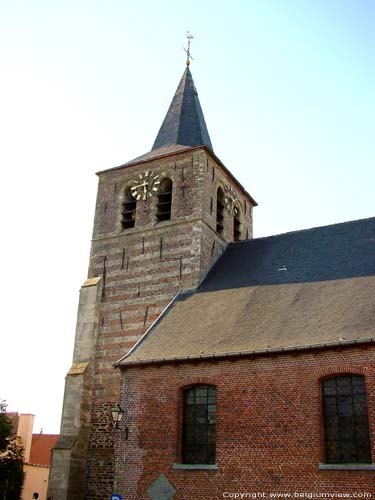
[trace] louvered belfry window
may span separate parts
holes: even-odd
[[[224,219],[225,201],[225,197],[224,192],[220,186],[217,191],[217,200],[216,221],[216,229],[217,233],[222,234],[224,230]]]
[[[238,207],[235,207],[235,209],[233,219],[234,237],[234,241],[239,241],[241,237],[241,228],[240,213]]]
[[[325,457],[326,463],[371,463],[371,457],[366,390],[364,377],[359,375],[346,375],[328,379],[322,382],[323,398],[323,415],[325,450]]]
[[[137,201],[133,196],[131,192],[130,188],[126,188],[124,195],[124,198],[122,216],[122,225],[124,229],[131,228],[135,226],[136,209]]]
[[[215,386],[199,385],[186,390],[184,393],[183,404],[183,431],[182,454],[182,462],[186,464],[215,464],[216,432],[216,390]]]
[[[171,218],[172,196],[172,192],[173,184],[171,179],[165,178],[160,184],[157,200],[157,218],[158,222],[172,219]]]

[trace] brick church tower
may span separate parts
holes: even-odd
[[[118,167],[100,172],[88,278],[81,288],[73,360],[66,381],[60,439],[54,449],[49,494],[56,500],[104,500],[113,492],[115,432],[110,411],[120,400],[120,373],[113,366],[144,334],[178,293],[197,288],[229,242],[252,238],[252,210],[256,203],[213,152],[211,142],[190,70],[187,65],[151,151]]]

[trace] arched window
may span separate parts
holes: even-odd
[[[233,226],[234,232],[233,237],[234,241],[239,241],[241,236],[241,230],[240,211],[238,205],[235,205],[233,209]]]
[[[135,226],[136,211],[136,207],[137,201],[133,196],[130,188],[126,188],[124,195],[124,198],[122,216],[122,225],[123,229],[131,228]]]
[[[171,218],[172,196],[172,191],[173,185],[172,180],[168,178],[165,178],[161,181],[158,193],[157,202],[157,220],[158,222],[172,219]]]
[[[322,382],[323,400],[323,416],[325,451],[325,463],[371,463],[371,457],[365,380],[363,376],[349,374],[328,379]]]
[[[220,186],[217,191],[217,200],[216,221],[216,229],[217,233],[222,234],[224,230],[224,217],[225,201],[225,197],[223,189]]]
[[[186,464],[215,464],[216,434],[216,389],[214,386],[202,385],[198,385],[184,391],[183,404],[183,425],[182,448],[182,462]]]

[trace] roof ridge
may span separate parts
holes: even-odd
[[[179,109],[179,115],[181,116],[182,112],[184,99],[186,94],[187,87],[186,86],[186,79],[189,69],[188,65],[185,71],[184,72],[176,92],[177,93],[180,86],[182,85],[183,87],[182,98],[180,102],[178,107]],[[179,138],[182,125],[182,120],[180,119],[178,123],[177,131],[176,136],[176,144],[179,144]],[[173,99],[174,101],[175,96],[174,95],[171,105],[172,108]],[[154,146],[153,144],[152,150],[154,150]],[[157,138],[154,142],[156,143]],[[161,130],[162,129],[160,129],[159,134]],[[169,109],[168,112],[169,114]]]
[[[151,151],[157,150],[163,147],[175,145],[192,146],[196,146],[207,145],[211,150],[213,149],[196,89],[189,67],[187,66],[182,76],[157,135],[153,145]]]
[[[257,238],[253,238],[248,240],[243,240],[235,242],[229,242],[228,248],[236,245],[254,242],[267,239],[278,238],[283,236],[287,236],[298,233],[302,233],[311,232],[316,230],[328,228],[336,226],[342,226],[351,224],[359,222],[363,222],[373,220],[375,220],[374,216],[361,219],[356,219],[348,221],[341,222],[329,224],[321,226],[315,226],[310,228],[300,229],[285,232],[267,236],[262,236]]]
[[[47,436],[60,436],[60,434],[53,433],[55,434],[50,433],[46,433],[42,432],[44,433],[34,433],[31,435],[36,437]]]

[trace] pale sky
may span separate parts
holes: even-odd
[[[185,67],[185,31],[193,33],[191,69],[215,152],[260,205],[254,211],[255,237],[374,216],[375,155],[374,151],[375,109],[375,0],[159,0],[89,0],[0,0],[0,162],[2,174],[0,203],[2,232],[0,255],[2,266],[2,342],[0,372],[0,398],[8,400],[8,410],[36,414],[34,432],[59,433],[65,374],[71,365],[79,289],[87,275],[97,182],[95,172],[119,165],[150,150]]]

